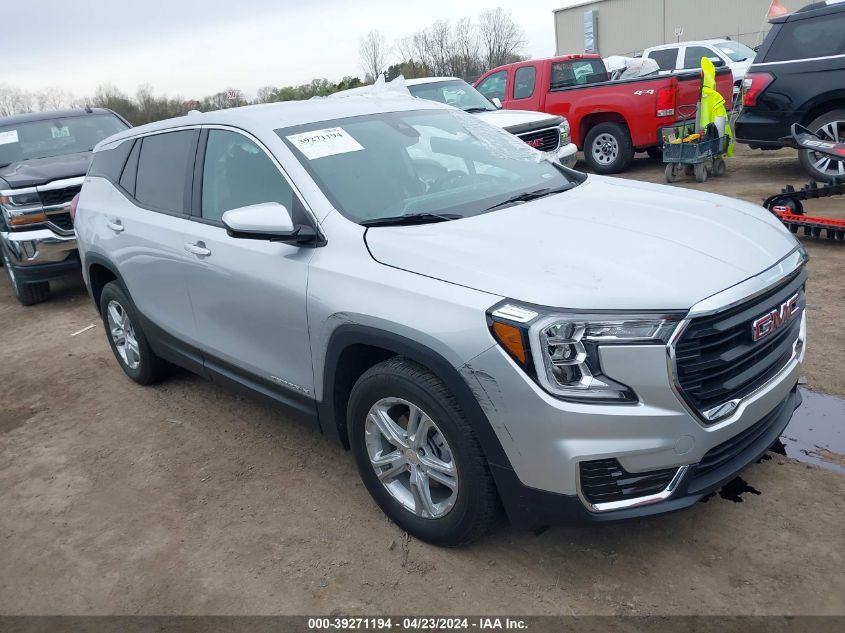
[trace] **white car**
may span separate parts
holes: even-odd
[[[755,57],[755,51],[738,41],[723,39],[710,39],[708,40],[692,41],[655,46],[647,49],[643,52],[642,57],[652,59],[657,62],[661,71],[672,71],[685,69],[700,68],[701,57],[708,57],[718,65],[714,60],[719,60],[732,71],[735,91],[737,94],[747,72]]]
[[[405,87],[412,96],[454,106],[474,115],[486,122],[517,136],[535,149],[553,154],[560,163],[567,167],[573,167],[576,162],[577,147],[570,139],[570,127],[566,118],[533,111],[513,110],[503,110],[497,99],[489,100],[464,80],[453,77],[429,77],[400,81],[398,86],[395,80],[386,85],[393,94],[404,93]],[[337,98],[358,95],[366,95],[374,92],[374,86],[365,86],[335,93],[330,97]]]

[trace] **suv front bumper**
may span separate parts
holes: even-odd
[[[538,527],[547,523],[602,522],[664,513],[687,507],[727,481],[756,460],[777,440],[801,400],[796,387],[805,351],[806,316],[804,312],[791,357],[777,373],[751,393],[743,397],[728,417],[709,424],[687,405],[675,384],[671,349],[660,345],[613,345],[600,348],[600,363],[609,377],[631,387],[640,398],[636,404],[584,404],[556,399],[531,380],[499,346],[492,347],[463,366],[463,375],[478,399],[510,463],[490,465],[511,520],[522,527]],[[581,478],[584,472],[591,485],[596,482],[595,472],[583,468],[602,467],[603,462],[627,491],[621,500],[595,503]],[[630,481],[645,478],[660,485],[642,493]]]
[[[8,231],[0,233],[0,238],[19,279],[26,282],[43,281],[58,277],[72,270],[79,268],[79,259],[77,253],[76,236],[60,236],[48,229],[39,229],[28,231]]]
[[[556,155],[557,160],[566,167],[573,168],[577,161],[577,146],[573,143],[568,143],[563,145],[557,150]]]

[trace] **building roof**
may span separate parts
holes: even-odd
[[[553,13],[556,13],[593,4],[598,4],[605,1],[603,0],[581,0],[583,1],[576,2],[568,6],[563,7],[553,10]]]

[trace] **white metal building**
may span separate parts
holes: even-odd
[[[557,55],[595,50],[604,56],[615,55],[631,55],[651,46],[679,41],[729,37],[752,47],[761,43],[769,27],[766,15],[772,0],[589,0],[554,11]],[[780,0],[782,5],[793,12],[814,0]]]

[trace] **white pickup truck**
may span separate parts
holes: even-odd
[[[489,100],[472,86],[463,80],[455,77],[429,77],[424,78],[404,80],[404,86],[412,96],[454,106],[478,117],[488,123],[515,135],[535,149],[552,154],[562,165],[572,168],[577,160],[577,148],[570,138],[570,127],[566,118],[533,111],[503,109],[497,99]],[[379,87],[366,86],[334,93],[331,97],[336,98],[368,94]],[[402,86],[394,86],[392,93],[403,91]]]

